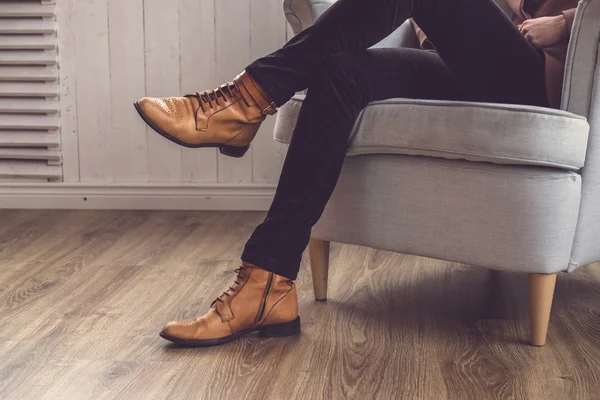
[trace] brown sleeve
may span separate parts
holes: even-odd
[[[562,13],[566,19],[567,23],[567,27],[570,33],[573,25],[576,12],[577,9],[575,8],[572,9],[566,10],[562,12]]]
[[[410,20],[412,24],[419,42],[422,49],[429,50],[434,50],[434,46],[432,44],[428,39],[426,35],[411,17],[411,19]]]

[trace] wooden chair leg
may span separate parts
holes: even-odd
[[[310,259],[315,299],[319,301],[325,301],[327,298],[329,261],[330,249],[330,242],[318,239],[311,238],[309,244],[309,255]]]
[[[557,274],[543,275],[545,274],[529,274],[529,292],[530,314],[530,341],[533,346],[545,346],[547,334]]]

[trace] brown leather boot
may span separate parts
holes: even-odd
[[[298,314],[297,294],[294,282],[286,278],[260,268],[244,263],[240,268],[235,270],[238,274],[233,286],[213,302],[209,311],[203,316],[191,319],[169,322],[163,329],[160,336],[177,344],[188,346],[210,346],[226,343],[249,333],[258,332],[265,336],[288,336],[300,333],[300,318]]]
[[[247,151],[261,124],[267,116],[276,113],[277,107],[262,88],[244,71],[232,81],[213,90],[172,98],[143,98],[135,103],[136,109],[145,122],[159,134],[180,145],[193,148],[208,147],[218,147],[223,154],[234,157],[242,157]]]

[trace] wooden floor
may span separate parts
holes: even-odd
[[[351,246],[333,245],[329,302],[314,302],[306,254],[298,284],[303,331],[299,337],[267,340],[254,335],[221,347],[205,349],[176,348],[156,335],[166,320],[199,314],[232,282],[244,242],[264,215],[260,213],[172,212],[7,211],[0,211],[0,399],[123,399],[448,399],[600,399],[600,264],[586,267],[571,275],[560,274],[547,347],[535,348],[527,345],[526,275],[503,273],[496,274],[479,268]]]

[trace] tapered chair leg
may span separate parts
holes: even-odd
[[[309,253],[312,275],[315,299],[321,301],[325,301],[327,298],[328,278],[330,247],[330,242],[318,239],[311,238],[309,244]]]
[[[529,292],[530,314],[530,341],[533,346],[545,346],[550,316],[557,274],[543,275],[545,274],[529,274]]]

